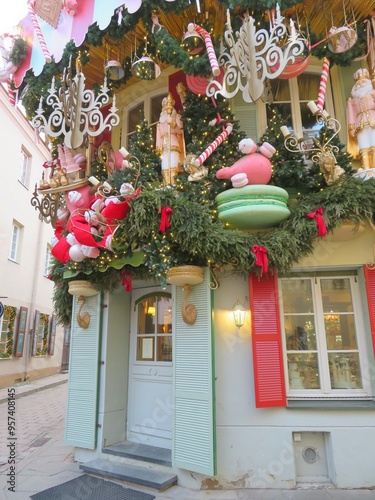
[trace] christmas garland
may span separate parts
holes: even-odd
[[[13,306],[4,305],[4,316],[3,325],[5,320],[9,321],[8,322],[6,336],[6,345],[5,352],[0,353],[0,359],[5,359],[11,357],[13,351],[14,337],[14,328],[17,308]]]
[[[282,274],[288,272],[294,264],[313,252],[318,233],[316,223],[306,216],[320,207],[324,210],[324,221],[329,233],[347,221],[358,225],[362,222],[373,221],[375,213],[375,179],[364,181],[349,176],[342,182],[327,188],[320,192],[302,196],[290,206],[291,216],[277,227],[266,233],[248,234],[235,230],[225,229],[220,221],[214,221],[209,210],[194,202],[188,202],[182,197],[176,197],[172,190],[144,191],[131,202],[131,211],[116,233],[117,244],[123,249],[114,253],[108,252],[101,261],[97,259],[87,259],[81,263],[68,262],[65,266],[56,262],[51,277],[55,282],[54,303],[59,322],[68,324],[70,320],[71,298],[68,293],[68,282],[73,279],[87,279],[100,290],[112,291],[121,284],[120,269],[138,279],[154,278],[157,284],[165,285],[167,271],[171,266],[190,264],[205,266],[221,266],[229,264],[242,273],[259,272],[253,251],[254,244],[266,248],[268,253],[269,269],[275,268]],[[167,206],[173,210],[170,216],[170,227],[164,232],[159,232],[160,218],[160,208]],[[136,249],[144,255],[143,263],[138,268],[122,264],[125,257],[130,257]]]

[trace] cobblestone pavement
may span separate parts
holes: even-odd
[[[27,386],[16,388],[15,408],[12,402],[9,406],[7,400],[8,389],[0,389],[0,500],[28,500],[31,495],[71,480],[82,474],[77,463],[73,459],[73,448],[64,444],[64,428],[67,388],[66,379],[60,374],[41,381],[36,381]],[[366,489],[356,490],[318,489],[276,490],[225,490],[195,491],[176,486],[162,492],[127,484],[126,486],[153,494],[156,500],[325,500],[375,500],[375,491]],[[14,407],[15,413],[15,435],[10,437],[8,427],[8,416],[12,416],[11,411]],[[9,491],[12,479],[12,464],[8,464],[9,458],[13,459],[13,450],[15,463],[15,491]],[[84,495],[76,499],[87,500],[88,496]],[[14,425],[10,425],[11,432]]]
[[[0,403],[0,499],[27,500],[30,495],[71,479],[82,473],[73,461],[72,447],[63,445],[64,424],[66,403],[67,383],[50,388],[15,399],[15,427],[14,436],[9,436],[8,423],[8,417],[12,416],[13,403],[9,407],[9,416],[8,412],[8,402]],[[15,492],[7,490],[13,484],[8,482],[12,477],[12,465],[7,462],[15,459]],[[15,458],[13,455],[13,441],[15,445]]]

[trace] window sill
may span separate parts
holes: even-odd
[[[306,400],[288,400],[286,409],[296,409],[325,410],[339,410],[343,409],[352,410],[375,410],[375,399],[349,399],[340,399],[334,400],[328,399]]]

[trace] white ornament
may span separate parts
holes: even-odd
[[[85,258],[85,256],[82,251],[82,245],[78,244],[75,244],[70,247],[69,252],[70,259],[76,262],[82,262]]]
[[[293,64],[305,49],[305,41],[300,33],[296,33],[293,23],[292,26],[292,33],[286,44],[282,46],[281,42],[287,34],[287,30],[278,8],[276,18],[269,32],[265,29],[257,30],[254,18],[246,14],[239,32],[233,33],[228,9],[227,13],[227,19],[224,37],[227,47],[222,46],[220,55],[218,60],[219,64],[225,68],[225,76],[222,84],[214,79],[208,84],[206,91],[207,96],[211,97],[220,94],[227,98],[232,98],[241,90],[244,102],[254,102],[260,98],[264,92],[266,79],[277,79],[288,64]]]

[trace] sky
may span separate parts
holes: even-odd
[[[14,31],[13,29],[21,19],[27,15],[27,0],[12,0],[10,3],[8,8],[2,10],[0,18],[0,34],[7,33],[13,33]]]

